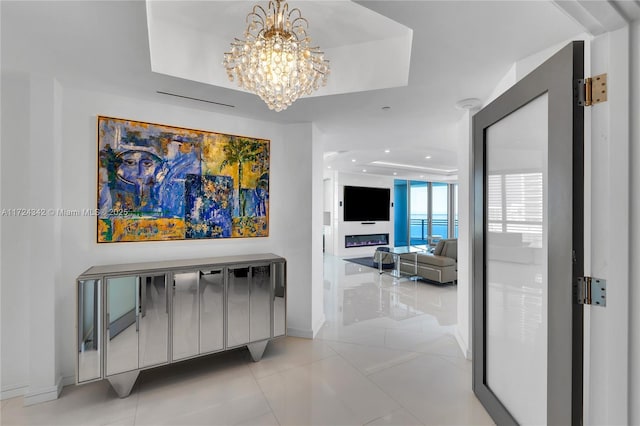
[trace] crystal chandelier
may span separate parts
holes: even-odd
[[[325,59],[319,47],[311,47],[311,40],[307,35],[308,22],[302,15],[299,9],[295,8],[290,11],[286,0],[275,0],[268,3],[268,11],[256,4],[246,18],[248,26],[244,34],[245,40],[235,38],[231,45],[231,51],[224,54],[224,64],[230,81],[236,79],[239,86],[260,96],[272,110],[281,111],[285,109],[302,95],[311,93],[326,84],[329,71],[329,61]]]

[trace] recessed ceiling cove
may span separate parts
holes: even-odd
[[[404,86],[408,85],[413,30],[360,5],[347,0],[337,1],[288,1],[290,9],[299,8],[309,23],[308,35],[312,38],[313,44],[321,47],[330,63],[331,71],[327,85],[309,96],[319,96],[349,93]],[[231,89],[245,91],[229,80],[222,64],[224,52],[229,51],[231,41],[235,38],[242,38],[247,25],[245,19],[255,4],[268,5],[266,0],[243,1],[158,1],[147,0],[146,5],[151,67],[153,72]]]

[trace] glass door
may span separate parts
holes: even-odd
[[[410,214],[409,218],[410,224],[410,246],[424,245],[428,244],[428,240],[430,235],[429,210],[429,183],[421,181],[410,181],[409,202],[409,206]]]
[[[566,47],[474,116],[474,176],[482,176],[475,184],[473,326],[473,389],[497,424],[581,424],[582,408],[582,308],[572,300],[573,284],[582,272],[583,188],[582,158],[583,112],[574,100],[572,82],[583,76],[583,42],[575,42]]]
[[[409,197],[408,188],[408,181],[404,180],[394,180],[394,247],[408,246],[408,231],[409,227],[408,218]]]
[[[437,243],[440,239],[444,239],[448,238],[449,220],[449,206],[448,197],[449,191],[447,183],[433,182],[432,185],[431,209],[432,215],[430,239],[431,244]]]

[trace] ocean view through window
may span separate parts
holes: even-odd
[[[394,240],[395,246],[410,245],[428,245],[433,246],[439,239],[456,238],[458,228],[457,205],[457,184],[452,184],[437,182],[396,180],[394,185],[395,191],[395,235]],[[455,217],[449,218],[451,210]]]

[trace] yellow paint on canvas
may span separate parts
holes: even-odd
[[[243,164],[243,179],[242,186],[245,188],[256,188],[258,184],[258,181],[263,172],[261,169],[256,167],[256,170],[253,170],[253,162]]]
[[[225,157],[224,150],[224,146],[230,141],[230,136],[216,133],[212,133],[204,136],[202,147],[202,175],[218,175],[231,176],[236,183],[237,179],[237,167],[234,165],[229,165],[221,169],[220,166]]]
[[[232,177],[235,186],[237,187],[238,175],[238,164],[234,163],[221,167],[225,157],[224,149],[230,140],[230,135],[217,134],[213,133],[204,136],[202,148],[202,173],[205,175],[220,175]],[[267,171],[255,166],[256,162],[248,161],[243,163],[242,168],[242,179],[241,186],[244,188],[257,188],[260,177]],[[264,149],[268,149],[268,144],[264,143]]]
[[[232,233],[232,237],[268,237],[268,217],[233,217]]]
[[[110,228],[109,224],[109,220],[99,219],[98,220],[98,242],[110,242],[111,240]]]
[[[160,218],[156,219],[140,218],[124,218],[120,219],[112,219],[113,236],[112,241],[156,241],[184,239],[186,226],[184,219],[172,218]]]

